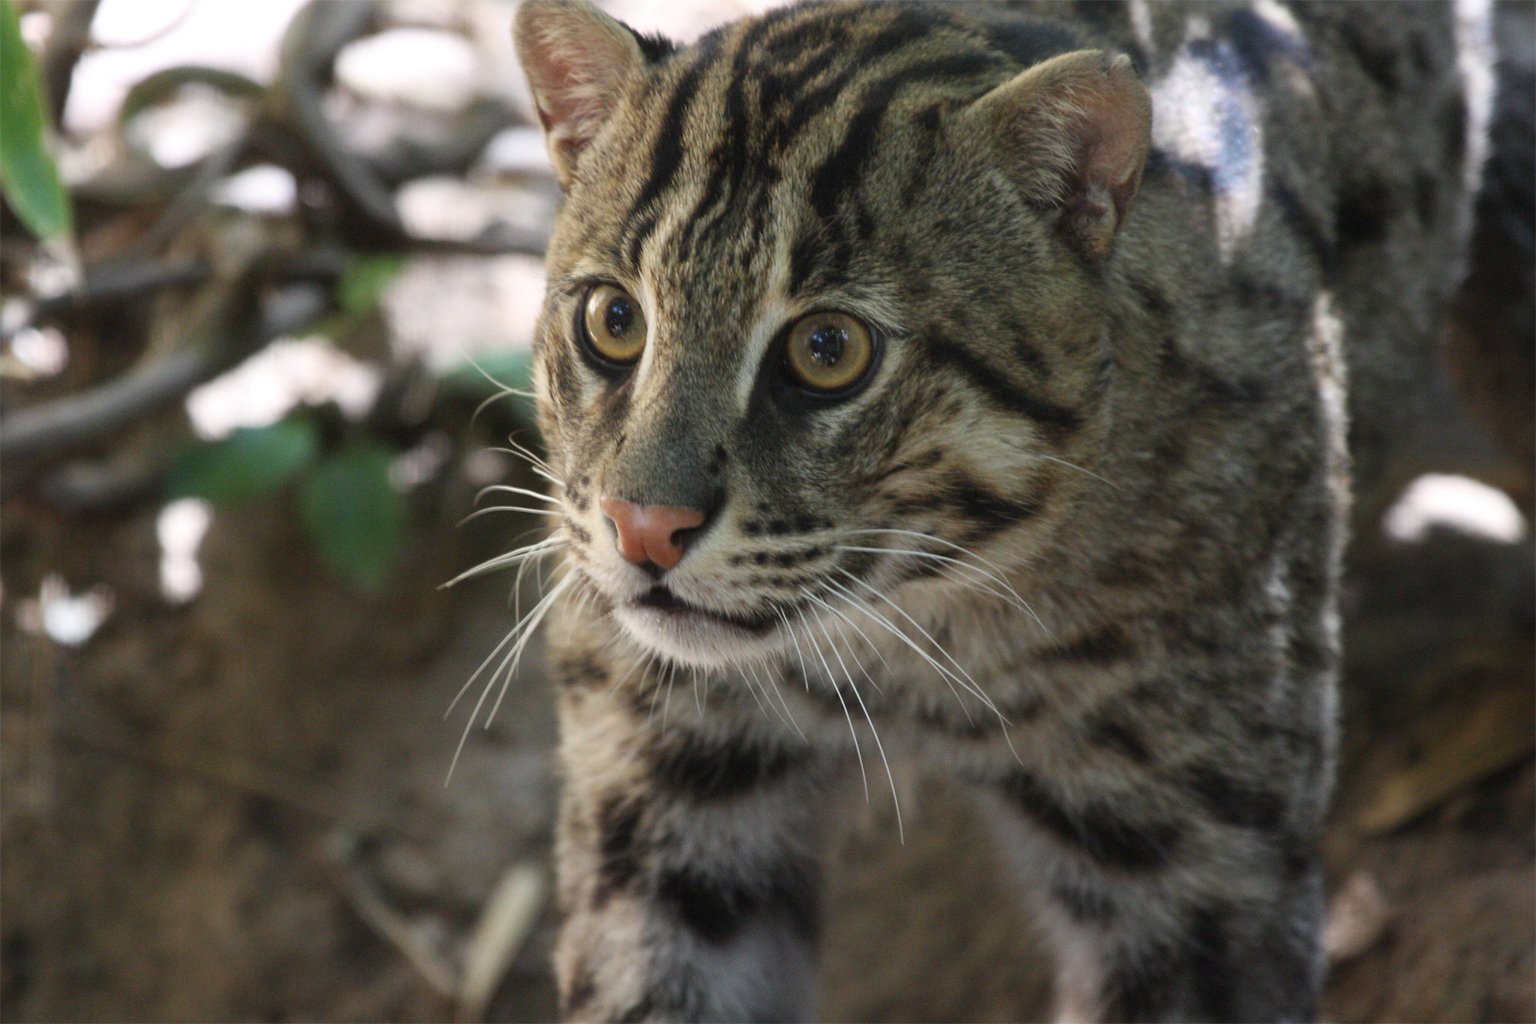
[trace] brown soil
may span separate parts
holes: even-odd
[[[537,657],[512,688],[491,729],[473,731],[450,785],[444,778],[465,717],[441,718],[455,692],[512,623],[503,579],[440,592],[430,586],[501,547],[528,524],[449,525],[470,502],[458,476],[415,493],[412,549],[394,587],[368,599],[335,582],[315,564],[284,505],[218,513],[202,554],[208,590],[183,608],[158,597],[153,515],[67,522],[14,502],[5,512],[3,645],[0,649],[0,911],[0,1015],[9,1020],[434,1020],[458,1014],[454,998],[429,980],[434,968],[452,984],[491,891],[511,866],[547,863],[554,806],[553,717]],[[1532,545],[1503,546],[1444,532],[1409,547],[1362,537],[1353,557],[1342,779],[1327,848],[1333,882],[1377,891],[1381,906],[1354,923],[1356,951],[1333,969],[1324,1014],[1339,1021],[1536,1020],[1535,794]],[[926,785],[902,847],[884,814],[853,803],[832,878],[823,1013],[828,1020],[1019,1020],[1042,1014],[1046,977],[977,826],[952,789]],[[78,588],[98,580],[113,589],[117,608],[100,633],[77,651],[18,630],[16,608],[51,570]],[[555,1011],[547,967],[554,915],[546,905],[506,975],[488,1015],[501,1020],[547,1020]]]
[[[555,803],[554,716],[537,646],[490,728],[471,733],[450,784],[444,784],[466,711],[442,718],[456,692],[513,623],[504,576],[441,592],[434,585],[499,550],[531,524],[485,521],[455,530],[473,491],[457,470],[413,494],[410,553],[388,590],[362,597],[319,568],[284,502],[218,513],[201,555],[208,588],[187,606],[169,606],[158,593],[154,508],[117,518],[66,518],[7,496],[0,528],[0,1019],[21,1021],[442,1020],[462,1014],[455,990],[490,897],[509,871],[531,864],[546,873]],[[1341,903],[1334,920],[1352,948],[1333,966],[1323,1014],[1335,1021],[1536,1021],[1536,682],[1532,544],[1500,545],[1442,532],[1416,545],[1389,545],[1364,528],[1352,557],[1342,772],[1326,853],[1334,889],[1370,897]],[[925,783],[902,846],[888,817],[853,798],[831,878],[822,1015],[829,1020],[1021,1020],[1043,1016],[1047,975],[978,824],[953,788]],[[66,649],[19,627],[18,610],[52,572],[78,590],[101,583],[114,594],[115,612],[83,648]],[[484,1015],[495,1020],[548,1020],[555,1012],[548,965],[555,915],[543,905]],[[1531,467],[1490,467],[1486,450],[1434,425],[1435,465],[1477,464],[1528,500]]]

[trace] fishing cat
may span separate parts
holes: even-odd
[[[1488,107],[1487,42],[1478,10],[1418,5],[1097,3],[1011,7],[898,3],[797,5],[724,27],[687,46],[638,33],[587,4],[528,0],[517,13],[516,42],[565,196],[548,252],[549,288],[535,336],[536,389],[559,530],[524,558],[560,550],[565,571],[530,621],[548,618],[558,676],[565,784],[557,852],[565,916],[556,961],[565,1013],[580,1020],[793,1019],[814,1013],[818,883],[830,790],[852,776],[878,788],[899,758],[949,772],[988,805],[1056,954],[1058,1013],[1070,1020],[1306,1020],[1315,1013],[1321,973],[1319,833],[1332,775],[1339,652],[1338,584],[1353,474],[1370,476],[1404,409],[1459,275]]]

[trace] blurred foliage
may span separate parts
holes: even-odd
[[[232,504],[250,501],[275,491],[313,463],[319,451],[319,431],[308,416],[294,416],[267,427],[237,429],[222,441],[192,447],[184,451],[173,466],[168,479],[167,492],[172,498],[199,497],[216,504]]]
[[[543,254],[544,232],[499,218],[466,235],[405,224],[396,191],[419,179],[470,178],[488,143],[507,128],[529,128],[521,112],[487,82],[452,113],[377,102],[337,79],[337,58],[350,45],[386,33],[401,20],[386,3],[310,2],[295,12],[276,44],[277,65],[268,81],[206,63],[194,52],[131,83],[116,117],[97,127],[65,130],[62,120],[77,62],[102,44],[91,38],[96,4],[88,0],[40,7],[37,51],[28,52],[16,0],[0,0],[4,210],[42,240],[64,231],[79,238],[80,262],[65,281],[54,252],[16,229],[0,256],[0,280],[17,299],[0,328],[0,364],[23,370],[8,381],[0,433],[7,493],[73,513],[127,513],[146,502],[192,494],[220,504],[301,498],[311,538],[328,565],[362,586],[377,586],[394,560],[404,505],[388,484],[388,463],[436,433],[457,436],[479,403],[493,432],[527,408],[520,402],[492,408],[486,399],[529,384],[528,356],[443,376],[413,346],[394,346],[380,299],[413,259]],[[308,339],[327,335],[341,357],[328,364],[342,374],[359,368],[379,383],[372,406],[351,418],[323,402],[211,445],[192,441],[185,400],[194,390],[240,366],[276,339]],[[224,188],[257,167],[290,183],[290,199],[235,203]],[[184,164],[163,164],[146,139],[198,135],[212,147]],[[47,148],[55,137],[70,152],[92,152],[66,193]],[[198,106],[210,92],[231,101],[226,137]],[[338,122],[356,117],[370,125],[364,145]],[[37,373],[25,359],[46,357],[59,364]],[[554,183],[537,173],[524,183],[543,192]],[[137,116],[145,138],[122,129]],[[468,21],[457,28],[471,42],[477,34]],[[317,381],[332,371],[304,364]]]
[[[30,231],[43,240],[68,234],[72,229],[72,205],[49,151],[45,127],[46,109],[36,61],[22,39],[18,14],[11,0],[0,0],[0,187],[8,204]]]
[[[366,314],[377,306],[385,289],[404,269],[407,257],[397,252],[359,256],[351,264],[336,284],[336,296],[338,307],[343,314],[358,315]]]
[[[392,452],[375,442],[362,440],[350,443],[324,459],[302,480],[300,502],[306,531],[325,564],[362,589],[373,590],[381,586],[400,554],[405,516],[403,497],[392,487],[389,477]]]
[[[277,495],[289,483],[299,480],[299,502],[305,532],[323,562],[345,580],[365,590],[378,589],[399,556],[405,520],[404,498],[391,485],[389,471],[395,453],[380,443],[367,439],[348,442],[333,452],[322,455],[320,430],[311,414],[298,413],[268,427],[236,429],[224,440],[190,447],[178,457],[168,477],[167,494],[173,498],[197,497],[215,504],[239,504]]]
[[[165,494],[170,498],[197,497],[218,505],[234,505],[265,499],[288,500],[281,492],[296,481],[304,531],[322,561],[343,579],[364,590],[378,590],[398,559],[405,525],[405,500],[390,484],[389,471],[396,449],[364,435],[337,446],[326,444],[315,413],[299,411],[270,426],[238,428],[223,440],[189,445],[176,458],[166,478]],[[377,309],[384,291],[406,266],[407,253],[379,253],[354,256],[334,285],[335,312],[316,326],[319,331],[337,338]],[[478,402],[531,387],[532,357],[529,351],[518,348],[464,364],[438,379],[443,394]]]

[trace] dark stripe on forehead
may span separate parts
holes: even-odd
[[[716,63],[728,38],[727,30],[721,28],[702,37],[695,46],[697,53],[693,63],[677,82],[669,101],[648,160],[651,172],[626,218],[622,235],[625,260],[633,267],[638,267],[641,249],[654,231],[659,218],[658,200],[671,185],[682,160],[684,128],[704,77]],[[746,62],[766,33],[804,11],[791,7],[768,13],[748,28],[736,53],[727,101],[730,107],[723,144],[742,147],[746,133],[741,103],[742,80],[746,73]],[[690,222],[690,233],[697,231],[696,217],[709,208],[709,203],[701,203]],[[712,180],[710,202],[721,191]],[[845,8],[855,19],[864,13],[856,8]],[[747,163],[744,152],[738,166]]]
[[[686,223],[679,250],[684,253],[694,248],[697,238],[708,234],[708,228],[718,222],[733,191],[740,189],[748,168],[747,148],[750,128],[743,94],[748,77],[748,60],[761,39],[783,19],[769,16],[752,23],[742,35],[732,60],[730,80],[725,99],[724,128],[711,155],[712,171],[703,194]],[[705,224],[704,217],[718,205],[722,208]],[[699,255],[695,248],[693,256]]]
[[[850,250],[844,239],[830,240],[823,249],[817,247],[824,241],[820,229],[831,228],[845,195],[858,191],[865,165],[876,148],[879,128],[888,108],[901,93],[918,86],[950,84],[1000,73],[1006,67],[1001,57],[978,51],[925,60],[908,65],[871,84],[863,93],[861,106],[850,121],[841,142],[813,173],[809,196],[818,229],[814,235],[799,240],[793,250],[789,285],[791,292],[799,292],[813,275],[846,272],[846,258]]]
[[[870,66],[910,44],[921,41],[933,26],[932,19],[918,19],[911,10],[899,10],[894,21],[866,42],[860,43],[856,38],[848,44],[849,63],[843,70],[820,86],[800,96],[783,121],[779,122],[771,132],[773,146],[787,146],[812,118],[827,109],[858,75],[867,72]]]
[[[861,20],[868,19],[868,13],[855,5],[842,5],[829,10],[817,11],[815,17],[802,17],[794,21],[787,31],[766,42],[755,56],[754,72],[765,77],[772,76],[796,61],[804,61],[810,53],[825,53],[829,47],[838,47],[838,52],[847,53],[853,32]]]
[[[683,126],[705,68],[712,60],[718,47],[718,39],[707,38],[700,43],[701,53],[679,80],[668,103],[656,136],[656,141],[645,162],[650,166],[651,172],[626,218],[623,235],[626,260],[632,265],[638,265],[640,251],[654,229],[659,215],[651,208],[671,183],[681,162],[683,153]]]
[[[842,141],[817,170],[812,180],[810,201],[818,217],[825,219],[835,215],[839,196],[848,188],[856,185],[864,163],[875,148],[876,132],[887,109],[900,92],[914,86],[973,76],[1000,69],[998,58],[983,54],[961,54],[918,62],[903,68],[869,86],[864,94],[862,105],[851,120]]]
[[[755,55],[754,72],[785,108],[804,97],[805,90],[832,64],[854,52],[867,56],[867,52],[861,48],[857,32],[861,25],[867,28],[871,15],[867,8],[850,4],[817,13],[817,17],[796,21],[789,29],[763,45]],[[843,70],[849,76],[857,71],[856,63],[849,63]]]

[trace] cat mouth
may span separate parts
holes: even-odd
[[[780,622],[777,614],[771,611],[747,615],[741,615],[712,611],[682,600],[663,584],[657,584],[631,602],[631,607],[659,613],[665,621],[680,624],[701,624],[722,625],[754,635],[763,635]]]

